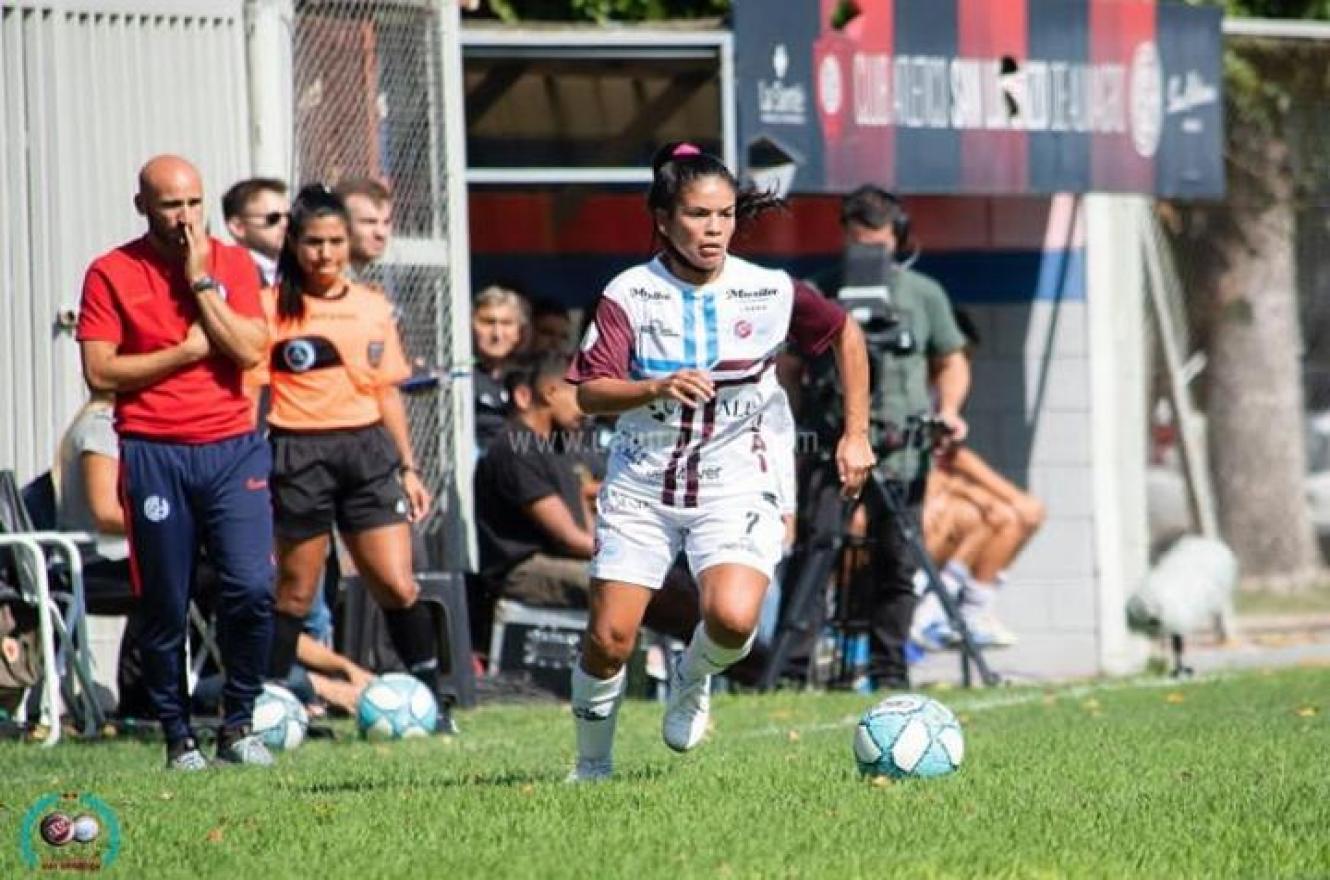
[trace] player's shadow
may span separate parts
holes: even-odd
[[[530,785],[562,784],[566,773],[527,773],[515,771],[501,771],[490,773],[474,773],[428,780],[373,777],[349,780],[335,780],[311,783],[298,787],[302,793],[314,795],[331,795],[403,789],[481,787],[520,788]],[[647,766],[616,774],[615,779],[629,781],[649,781],[665,777],[666,771],[658,766]]]

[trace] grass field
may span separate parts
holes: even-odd
[[[160,770],[161,748],[142,743],[63,744],[50,752],[14,743],[0,745],[0,819],[7,843],[0,850],[0,877],[22,876],[19,831],[28,808],[44,793],[75,790],[99,795],[120,817],[122,846],[109,875],[131,877],[323,878],[656,877],[1330,877],[1330,670],[1297,669],[1179,683],[1157,680],[1044,689],[936,693],[961,716],[969,742],[965,767],[951,778],[875,786],[858,779],[849,749],[852,721],[872,700],[848,694],[718,697],[714,737],[695,753],[676,757],[659,742],[657,705],[628,703],[620,723],[619,780],[594,787],[564,786],[571,732],[566,709],[554,706],[489,708],[462,715],[463,739],[371,745],[350,737],[311,743],[283,758],[276,771],[218,770],[185,779]]]

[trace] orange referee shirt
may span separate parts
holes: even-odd
[[[293,431],[315,431],[364,427],[381,421],[379,394],[386,387],[398,384],[410,375],[389,301],[379,290],[350,282],[341,294],[328,298],[305,296],[305,315],[299,320],[284,320],[277,313],[278,289],[269,287],[262,292],[262,306],[271,334],[270,356],[249,380],[254,384],[271,384],[271,405],[268,421],[272,426]]]

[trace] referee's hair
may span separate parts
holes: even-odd
[[[343,200],[322,183],[303,186],[292,203],[289,223],[283,247],[278,259],[277,273],[279,281],[278,308],[279,317],[284,320],[300,320],[304,315],[305,308],[303,293],[305,277],[296,255],[295,248],[306,226],[313,220],[329,216],[340,217],[349,232],[350,220]]]
[[[518,387],[526,387],[530,389],[534,397],[539,397],[538,390],[542,382],[550,378],[562,380],[571,364],[571,355],[564,352],[551,351],[521,356],[505,373],[504,378],[505,387],[511,398]]]
[[[279,179],[267,177],[256,177],[239,181],[228,188],[222,197],[221,204],[224,219],[228,220],[241,216],[253,198],[263,192],[273,192],[279,195],[286,195],[288,191],[287,183]]]

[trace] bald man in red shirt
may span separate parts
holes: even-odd
[[[268,445],[255,432],[252,408],[243,390],[242,373],[260,361],[268,342],[252,261],[245,251],[211,238],[204,227],[203,188],[199,172],[183,158],[166,155],[153,158],[140,171],[135,207],[147,222],[147,234],[96,258],[86,273],[77,332],[86,380],[92,389],[116,393],[116,427],[121,439],[121,497],[131,549],[131,573],[143,616],[142,647],[149,695],[166,737],[169,768],[190,771],[208,768],[190,726],[184,659],[188,609],[200,539],[220,581],[217,599],[227,680],[223,692],[224,718],[217,749],[218,762],[269,765],[273,759],[251,730],[251,716],[270,649],[273,608],[273,531],[268,479],[272,464]]]

